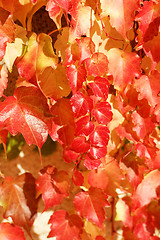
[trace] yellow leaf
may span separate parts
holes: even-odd
[[[69,82],[66,75],[66,68],[60,65],[57,65],[59,66],[55,69],[51,68],[53,67],[48,67],[44,70],[42,74],[40,74],[38,79],[38,83],[42,91],[46,97],[50,97],[55,99],[56,100],[59,98],[68,96],[71,90],[69,84]]]

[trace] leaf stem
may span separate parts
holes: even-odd
[[[113,37],[109,36],[105,29],[104,24],[101,17],[98,6],[98,4],[97,0],[96,1],[96,6],[98,14],[99,17],[101,22],[102,28],[105,33],[107,37],[113,40],[120,41],[125,41],[121,39],[117,39]]]

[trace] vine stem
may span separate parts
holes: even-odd
[[[111,206],[111,232],[112,234],[111,235],[113,240],[114,238],[115,231],[114,226],[114,215],[115,203],[115,199],[116,198],[112,197]]]
[[[54,30],[47,34],[49,36],[52,34],[65,28],[66,27],[62,27],[62,28]]]
[[[96,7],[98,14],[99,17],[101,22],[102,28],[108,38],[113,39],[111,40],[122,41],[122,42],[125,41],[121,39],[117,39],[113,37],[109,36],[105,29],[104,24],[101,17],[99,10],[98,4],[97,0],[96,1]]]
[[[7,96],[3,94],[2,96],[6,99],[7,99]]]

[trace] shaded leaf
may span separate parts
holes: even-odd
[[[4,90],[5,89],[7,88],[8,78],[8,74],[6,69],[5,66],[0,66],[0,97],[2,97]]]
[[[13,21],[12,17],[9,12],[4,9],[1,6],[0,9],[0,60],[4,57],[6,49],[7,43],[7,42],[11,42],[14,41],[15,35],[15,25]]]
[[[82,186],[84,182],[84,178],[81,172],[79,171],[75,171],[72,176],[72,179],[75,185],[80,186]]]
[[[69,82],[66,75],[66,68],[61,65],[58,65],[56,69],[52,68],[53,67],[48,67],[39,75],[38,79],[38,83],[42,91],[46,97],[48,97],[52,98],[56,100],[62,97],[67,97],[69,94],[71,90],[69,84]]]
[[[63,198],[67,196],[68,196],[69,192],[70,185],[69,182],[69,178],[67,172],[63,171],[57,171],[57,169],[53,166],[46,166],[46,167],[42,169],[39,173],[40,176],[38,178],[36,182],[37,195],[38,197],[41,193],[42,195],[42,197],[45,204],[45,207],[44,211],[45,211],[49,208],[54,206],[60,204]]]
[[[30,173],[26,173],[21,175],[14,179],[10,176],[5,178],[4,181],[0,186],[0,205],[4,207],[4,217],[6,218],[11,217],[14,223],[15,224],[24,228],[29,232],[34,220],[34,216],[37,212],[37,208],[38,200],[36,200],[36,189],[35,180],[31,174]]]
[[[54,104],[50,111],[54,117],[54,122],[61,127],[58,131],[57,133],[58,135],[58,140],[65,144],[65,145],[69,145],[72,143],[74,136],[75,130],[74,115],[71,107],[70,100],[68,99],[61,98]]]
[[[52,45],[52,41],[51,37],[46,34],[42,33],[37,36],[35,33],[30,33],[28,41],[27,50],[22,59],[18,62],[17,67],[20,76],[25,78],[29,80],[36,75],[38,77],[40,73],[42,73],[45,69],[46,68],[50,66],[54,68],[58,65],[58,60],[54,52]]]

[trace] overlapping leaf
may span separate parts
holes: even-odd
[[[146,42],[150,40],[155,36],[158,34],[158,30],[160,22],[159,20],[160,12],[160,4],[158,3],[156,4],[155,2],[151,1],[145,1],[143,4],[143,6],[139,12],[136,16],[136,20],[140,22],[140,24],[139,29],[142,31],[143,41]]]
[[[135,17],[135,11],[138,9],[139,5],[139,1],[137,0],[100,0],[101,4],[102,14],[104,16],[110,16],[110,20],[113,27],[115,27],[117,31],[119,31],[121,35],[125,38],[127,38],[127,36],[126,32],[130,29],[132,28],[133,21]]]
[[[116,190],[116,189],[120,184],[120,183],[123,178],[122,172],[121,171],[118,165],[114,159],[110,157],[106,157],[106,162],[105,167],[100,167],[96,170],[92,170],[89,174],[88,178],[89,184],[93,187],[103,188],[107,193],[107,194],[115,196],[117,195]],[[104,180],[105,184],[103,182]]]
[[[69,192],[69,186],[70,188],[69,182],[69,178],[67,172],[63,171],[57,171],[57,169],[53,166],[47,166],[39,172],[39,176],[36,182],[37,194],[38,197],[41,193],[45,204],[45,210],[56,205],[60,204],[63,198],[64,197],[68,196]]]
[[[127,53],[123,51],[116,48],[113,48],[108,51],[107,55],[109,62],[108,67],[109,69],[109,73],[113,75],[113,80],[114,86],[117,90],[122,91],[125,89],[128,84],[132,84],[135,77],[139,77],[141,75],[140,58],[134,53]]]
[[[84,136],[82,135],[88,136],[94,129],[94,123],[91,121],[90,120],[89,116],[86,116],[82,117],[76,122],[75,127],[76,127],[75,130],[75,134],[78,136]]]
[[[148,76],[144,75],[139,79],[135,80],[135,85],[137,92],[139,92],[138,98],[141,99],[146,98],[149,104],[152,108],[153,109],[159,101],[159,91],[160,77],[160,73],[158,71],[154,71]]]
[[[71,90],[69,84],[69,82],[66,75],[66,69],[60,65],[58,65],[56,69],[49,67],[45,68],[45,70],[40,74],[38,79],[38,83],[42,91],[46,97],[48,97],[52,98],[56,100],[59,98],[68,96]]]
[[[6,47],[8,42],[14,41],[15,34],[15,25],[13,21],[12,17],[9,12],[4,9],[1,6],[0,8],[0,60],[2,59],[5,53]]]
[[[75,115],[75,117],[80,117],[85,115],[90,112],[90,106],[89,106],[90,104],[88,100],[84,95],[84,94],[80,92],[76,92],[72,97],[71,99],[72,109]]]
[[[107,79],[105,78],[104,78],[97,76],[96,78],[95,76],[94,82],[90,82],[89,85],[92,89],[93,93],[94,91],[95,96],[100,97],[106,100],[108,96],[109,88],[109,83]]]
[[[21,228],[20,227],[16,227],[12,225],[9,223],[1,223],[0,226],[0,239],[3,240],[11,240],[15,239],[20,240],[25,240],[25,237],[23,232]]]
[[[15,224],[20,226],[24,228],[29,232],[31,227],[33,223],[34,217],[37,211],[37,208],[38,200],[35,199],[36,195],[35,180],[33,176],[29,173],[26,173],[21,175],[14,179],[14,178],[10,177],[10,176],[5,178],[3,183],[0,186],[0,205],[4,207],[4,217],[6,218],[11,217],[14,223]]]
[[[94,131],[89,135],[89,139],[90,141],[93,146],[102,147],[106,146],[108,142],[109,138],[109,131],[107,127],[99,124],[100,125],[97,125]]]
[[[96,188],[90,188],[88,192],[81,192],[76,195],[74,199],[74,204],[77,211],[80,216],[84,217],[88,220],[90,220],[94,223],[98,225],[97,226],[101,228],[105,217],[104,207],[108,205],[107,198],[107,197],[100,189]]]
[[[99,124],[103,124],[107,125],[112,119],[112,115],[111,108],[110,104],[106,102],[100,102],[96,104],[94,109],[92,111],[93,116],[94,116]]]
[[[29,80],[36,75],[38,77],[39,74],[42,73],[45,68],[50,66],[54,68],[55,68],[58,62],[57,58],[54,53],[52,45],[52,41],[51,37],[43,33],[39,34],[38,37],[35,33],[31,33],[29,36],[27,51],[23,57],[18,63],[17,66],[19,74],[21,77],[25,77],[28,81]]]
[[[97,76],[101,76],[105,74],[107,72],[108,66],[108,60],[105,54],[101,53],[95,53],[90,57],[92,58],[88,58],[85,60],[86,68],[89,76],[90,75],[91,75],[95,77]]]
[[[5,66],[0,66],[0,97],[3,95],[4,89],[8,88],[7,87],[8,78],[8,74],[6,69]]]
[[[77,69],[75,65],[70,65],[67,69],[67,77],[69,80],[70,86],[73,93],[77,92],[80,88],[82,88],[83,83],[86,79],[86,71],[84,67],[85,66],[78,66]]]
[[[51,109],[51,112],[54,117],[54,121],[58,126],[59,124],[60,128],[57,133],[58,133],[58,140],[62,143],[67,146],[71,144],[74,138],[75,129],[74,116],[69,99],[64,99],[62,98],[58,100]]]
[[[49,116],[51,115],[49,112],[48,106],[45,99],[40,91],[35,87],[20,87],[15,90],[14,96],[8,97],[5,101],[0,103],[0,128],[8,130],[12,135],[16,135],[19,131],[23,135],[26,141],[29,145],[34,144],[41,148],[43,144],[47,139],[48,133],[50,127],[50,123]]]
[[[160,183],[160,174],[159,170],[156,169],[147,174],[142,181],[138,186],[135,193],[133,198],[134,200],[134,207],[142,207],[146,205],[147,204],[149,204],[152,199],[157,198],[157,194],[156,189],[159,187]],[[144,197],[145,194],[145,199]]]
[[[82,239],[80,237],[81,230],[82,232],[83,223],[81,219],[78,215],[74,214],[70,215],[64,210],[57,210],[59,211],[55,211],[50,218],[49,223],[50,225],[51,223],[51,230],[48,236],[49,237],[56,237],[57,240],[64,240],[64,239],[68,240],[73,239],[78,240]]]
[[[49,15],[53,20],[59,29],[61,26],[61,18],[63,14],[64,14],[67,19],[67,21],[69,21],[67,17],[67,13],[70,13],[71,15],[71,10],[74,11],[76,11],[77,8],[80,1],[81,0],[75,0],[77,1],[71,0],[64,0],[60,2],[57,0],[49,0],[47,4],[46,9],[49,13]]]

